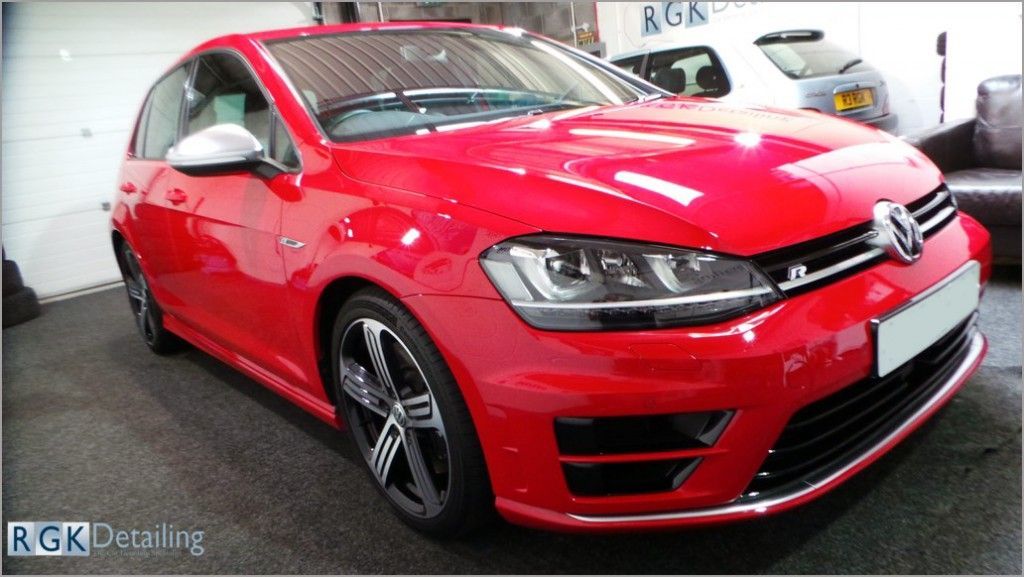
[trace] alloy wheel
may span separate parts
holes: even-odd
[[[435,517],[442,511],[450,489],[450,453],[444,425],[436,400],[425,375],[408,348],[394,332],[376,319],[360,318],[350,323],[343,333],[339,357],[346,414],[357,444],[378,484],[396,505],[409,514],[423,518]]]
[[[155,329],[156,323],[153,313],[148,285],[142,272],[139,262],[131,249],[124,250],[125,270],[124,275],[132,311],[135,317],[137,326],[146,343],[150,345],[154,343],[156,333]]]

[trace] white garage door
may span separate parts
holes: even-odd
[[[139,106],[151,83],[187,50],[209,38],[224,34],[312,24],[312,3],[3,3],[2,203],[3,243],[8,257],[19,263],[26,285],[33,287],[42,298],[112,282],[119,278],[109,239],[107,203],[113,201],[118,168]]]

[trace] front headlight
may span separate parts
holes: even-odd
[[[771,281],[752,264],[743,260],[696,251],[636,243],[538,235],[513,239],[494,246],[481,255],[482,266],[501,294],[526,322],[537,328],[557,330],[616,330],[706,324],[723,320],[766,306],[781,298]]]

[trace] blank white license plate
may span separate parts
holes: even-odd
[[[923,351],[964,320],[979,306],[980,264],[973,260],[942,281],[901,308],[875,320],[877,377],[885,376]]]

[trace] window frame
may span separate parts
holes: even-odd
[[[638,58],[638,72],[634,75],[648,82],[647,66],[651,54],[650,50],[643,53],[623,58],[616,61],[609,61],[612,65],[624,71],[624,70],[619,64],[620,62],[631,61]]]
[[[147,93],[137,119],[131,142],[130,151],[131,158],[139,160],[162,161],[166,158],[149,157],[144,155],[146,138],[149,128],[149,114],[151,110],[153,94],[158,86],[181,69],[185,69],[186,75],[181,94],[181,100],[179,104],[178,119],[179,127],[172,141],[172,148],[180,138],[180,123],[185,97],[184,89],[190,81],[193,62],[189,61],[181,62],[162,74],[150,87]]]
[[[171,147],[176,146],[187,134],[187,121],[188,91],[192,90],[200,58],[221,53],[235,58],[241,62],[246,71],[254,80],[257,87],[267,102],[270,115],[269,130],[269,145],[265,152],[263,160],[285,173],[296,174],[301,172],[304,166],[301,152],[293,132],[281,115],[280,111],[272,94],[267,88],[248,59],[240,51],[226,47],[215,47],[193,54],[186,60],[179,63],[156,80],[151,87],[144,102],[132,141],[131,152],[133,158],[141,160],[150,160],[165,161],[165,158],[146,158],[138,155],[140,132],[144,141],[144,132],[148,131],[148,115],[152,94],[157,85],[182,68],[187,68],[186,80],[182,88],[182,96],[178,114],[177,131]],[[297,166],[289,166],[273,158],[273,153],[277,147],[276,129],[279,122],[295,150]],[[141,130],[145,124],[145,131]]]
[[[248,74],[253,78],[258,89],[268,103],[268,111],[271,116],[269,124],[269,145],[265,151],[263,160],[269,163],[283,172],[294,174],[301,172],[303,168],[303,160],[293,132],[281,115],[275,99],[244,54],[237,50],[226,47],[216,47],[195,54],[190,58],[191,71],[184,90],[192,90],[198,69],[198,63],[201,58],[220,54],[235,58],[240,61]],[[286,134],[296,152],[297,166],[289,166],[273,158],[273,152],[277,149],[276,136],[276,128],[278,121],[283,126]],[[183,98],[183,104],[179,119],[179,140],[187,135],[187,98]]]
[[[734,85],[732,78],[722,60],[714,48],[705,44],[694,44],[696,45],[680,46],[654,52],[649,52],[645,61],[645,74],[644,79],[649,81],[653,68],[652,64],[656,57],[677,52],[697,50],[702,50],[707,54],[712,65],[717,67],[721,70],[722,75],[726,82],[726,90],[722,95],[708,97],[700,96],[692,96],[700,98],[720,98],[733,93]],[[678,96],[688,96],[683,93]]]

